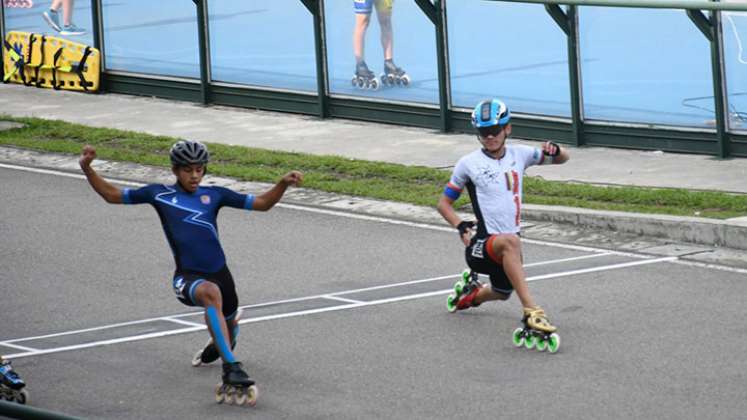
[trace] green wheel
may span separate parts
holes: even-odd
[[[557,333],[552,333],[549,338],[548,341],[548,350],[550,353],[554,353],[558,351],[560,344],[560,337]]]
[[[512,337],[512,341],[515,346],[517,347],[521,347],[524,343],[525,340],[523,336],[523,329],[521,328],[516,328],[513,333]]]
[[[549,342],[550,341],[546,340],[542,337],[541,337],[537,339],[536,348],[538,351],[543,352],[548,349]]]
[[[454,286],[454,292],[458,295],[462,293],[464,289],[465,285],[461,280],[457,282],[456,282]]]
[[[456,302],[456,296],[452,294],[450,294],[447,298],[447,308],[448,312],[452,313],[456,311],[457,307]]]
[[[462,273],[462,277],[461,275],[464,284],[468,283],[470,280],[471,271],[469,269],[465,269]]]
[[[526,348],[531,350],[532,349],[536,346],[537,342],[537,337],[533,335],[529,335],[525,340],[524,344]]]

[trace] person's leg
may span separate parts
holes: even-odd
[[[205,308],[205,320],[216,347],[223,361],[227,363],[232,363],[236,362],[228,341],[229,333],[223,313],[223,298],[220,289],[216,284],[206,281],[204,281],[197,286],[194,292],[194,297],[197,303]]]
[[[376,4],[377,16],[380,28],[381,36],[381,42],[385,60],[393,60],[393,39],[392,16],[391,2],[379,0]]]
[[[365,37],[367,29],[370,23],[370,14],[360,13],[356,13],[355,17],[356,21],[353,36],[353,50],[356,64],[359,64],[365,61]]]
[[[63,26],[70,26],[72,23],[73,6],[74,0],[60,0],[62,4],[63,14]]]
[[[502,264],[503,268],[519,298],[523,307],[535,307],[536,305],[529,291],[523,267],[521,245],[520,238],[514,234],[498,234],[490,237],[487,242],[488,253],[491,259],[498,263]]]

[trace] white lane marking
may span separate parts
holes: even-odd
[[[385,304],[446,294],[453,292],[453,288],[409,295],[405,295],[365,302],[353,303],[313,309],[250,318],[239,321],[240,324],[252,323],[328,312]],[[205,325],[193,327],[112,339],[55,348],[6,355],[7,359],[27,357],[87,348],[148,339],[193,332],[206,329]],[[668,257],[664,258],[651,259],[571,271],[529,277],[526,281],[534,281],[546,279],[628,267],[676,260],[678,257]],[[11,341],[24,341],[28,339],[17,339]],[[155,318],[161,320],[164,318]],[[100,329],[105,327],[97,327]]]
[[[678,259],[678,260],[672,262],[672,263],[709,269],[713,269],[723,271],[745,274],[747,274],[747,269],[734,267],[724,266],[715,264],[699,262],[695,261]]]
[[[340,297],[333,295],[324,295],[323,298],[343,302],[356,304],[363,303],[363,301],[350,299]]]
[[[280,202],[276,204],[276,207],[321,214],[343,217],[353,219],[385,223],[453,233],[455,230],[448,226],[414,222],[392,219],[384,217],[366,215],[355,213],[296,204],[289,204]],[[607,253],[638,258],[645,257],[645,254],[640,254],[567,244],[548,242],[540,240],[522,238],[522,242],[551,247],[588,252]],[[36,173],[62,176],[77,179],[87,179],[84,175],[76,174],[67,172],[14,165],[0,163],[0,167]],[[110,178],[103,178],[110,182],[118,184],[138,187],[146,185],[144,183],[127,181]]]
[[[184,325],[196,327],[200,327],[204,326],[204,324],[187,321],[182,320],[175,317],[163,317],[165,318],[161,318],[161,320],[168,321]]]
[[[6,342],[0,342],[0,346],[2,346],[14,348],[19,350],[28,351],[37,351],[40,349],[37,349],[29,347],[17,345]]]
[[[666,257],[644,260],[608,265],[609,266],[594,267],[569,271],[560,273],[553,273],[529,277],[528,276],[527,281],[534,281],[552,278],[564,277],[573,275],[584,274],[593,272],[617,269],[662,262],[670,262],[675,260],[679,257],[672,256],[674,257]]]

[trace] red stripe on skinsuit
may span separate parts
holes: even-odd
[[[514,194],[518,194],[519,192],[519,183],[518,174],[516,171],[512,171],[513,181],[514,179],[513,192]]]
[[[502,256],[499,256],[495,254],[493,246],[493,241],[494,241],[496,237],[495,235],[491,235],[486,242],[487,250],[487,251],[489,258],[498,264],[502,264]]]

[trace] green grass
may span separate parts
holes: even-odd
[[[246,181],[275,182],[286,172],[296,169],[304,172],[304,187],[326,191],[429,206],[435,206],[450,175],[448,171],[422,167],[358,160],[335,156],[318,156],[210,143],[211,158],[210,173]],[[525,177],[524,203],[566,206],[619,211],[708,217],[722,219],[747,215],[747,196],[715,192],[701,192],[676,189],[660,189],[629,187],[610,187],[548,181],[532,177]],[[149,165],[169,167],[168,152],[175,139],[170,137],[156,136],[135,132],[91,127],[63,122],[29,118],[16,118],[0,115],[1,120],[25,123],[25,128],[0,131],[0,144],[35,150],[78,155],[84,144],[94,145],[100,159],[134,162]],[[467,206],[466,193],[456,205]]]

